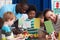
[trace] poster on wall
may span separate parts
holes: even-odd
[[[12,0],[0,0],[0,9],[3,5],[12,4]]]
[[[55,14],[60,14],[60,0],[51,0],[52,2],[52,10],[53,10]]]

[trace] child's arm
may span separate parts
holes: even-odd
[[[49,39],[53,40],[57,40],[58,34],[59,33],[53,32],[52,34],[46,35],[46,40],[50,40]]]
[[[8,39],[14,38],[13,33],[11,31],[10,27],[6,26],[3,26],[2,29],[2,34],[4,34],[7,40]]]

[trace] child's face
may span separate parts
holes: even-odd
[[[56,18],[56,16],[53,12],[49,11],[48,11],[45,16],[48,20],[52,20],[54,22]]]
[[[40,23],[43,24],[44,24],[44,17],[40,18]]]
[[[28,14],[28,18],[31,19],[35,17],[36,12],[34,11],[30,11]]]
[[[14,23],[15,19],[11,20],[8,21],[10,27],[13,23]]]

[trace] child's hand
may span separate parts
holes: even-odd
[[[46,39],[49,40],[47,39],[57,40],[58,35],[59,34],[55,32],[51,32],[53,33],[49,35],[46,35]]]
[[[46,35],[46,40],[52,39],[51,35]]]
[[[57,38],[58,37],[58,33],[56,32],[54,32],[55,37]]]
[[[51,34],[52,40],[57,40],[58,34],[59,33],[54,32]]]
[[[24,35],[22,34],[18,34],[17,36],[16,34],[15,40],[21,40],[25,39]]]
[[[22,38],[18,37],[13,40],[25,40],[25,38]]]
[[[31,33],[30,38],[33,38],[35,36],[32,34]]]

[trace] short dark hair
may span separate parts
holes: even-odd
[[[40,19],[43,15],[43,13],[44,12],[40,11],[36,13],[36,18],[40,17]]]
[[[33,5],[29,5],[29,9],[26,11],[27,15],[30,11],[35,11],[36,13],[36,7]]]
[[[45,16],[48,11],[54,12],[52,11],[54,10],[46,9],[43,11],[44,21],[47,21],[48,20]]]

